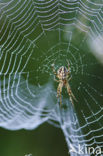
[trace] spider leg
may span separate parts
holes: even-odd
[[[76,102],[77,100],[71,90],[69,83],[66,84],[68,94],[70,98],[71,103],[74,105],[73,100],[73,98]]]
[[[57,77],[57,74],[55,70],[54,64],[52,64],[51,67],[53,72],[56,77]]]
[[[68,60],[66,60],[68,64],[68,75],[70,75],[70,65]]]
[[[55,78],[54,76],[54,81],[59,82],[59,80],[55,79]]]
[[[67,80],[69,81],[73,78],[71,77]]]
[[[61,83],[59,83],[57,90],[57,98],[60,98],[60,107],[62,104],[62,94],[61,96],[63,84]]]

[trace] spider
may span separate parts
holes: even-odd
[[[55,66],[53,63],[51,67],[52,67],[53,72],[56,77],[57,79],[58,77],[58,80],[54,78],[55,81],[59,82],[59,84],[57,90],[57,98],[60,98],[60,107],[62,104],[62,97],[61,92],[62,94],[62,89],[64,86],[67,90],[68,94],[70,98],[70,101],[73,105],[74,103],[73,102],[73,98],[76,102],[77,100],[72,92],[71,87],[70,89],[69,81],[71,80],[70,73],[70,66],[68,61],[68,70],[65,66],[61,66],[57,71],[56,73],[54,65]]]

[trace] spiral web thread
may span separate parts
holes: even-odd
[[[33,129],[46,121],[62,129],[69,149],[74,148],[76,152],[70,151],[70,155],[81,155],[78,150],[78,144],[83,147],[87,146],[103,148],[103,98],[103,90],[102,86],[103,76],[103,68],[94,56],[89,52],[92,52],[99,58],[100,47],[103,48],[101,43],[103,42],[103,1],[101,0],[96,1],[88,0],[46,0],[10,0],[8,1],[0,1],[0,126],[5,128],[14,130],[23,128],[28,129]],[[56,92],[57,84],[54,80],[51,64],[55,63],[55,70],[56,70],[63,65],[67,66],[67,61],[68,59],[71,70],[71,77],[70,86],[78,102],[74,101],[74,107],[69,101],[66,90],[63,91],[62,98],[63,108],[59,108],[59,100],[56,96]],[[85,155],[90,155],[83,150]],[[94,154],[98,156],[98,153]]]

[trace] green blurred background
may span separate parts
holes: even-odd
[[[24,156],[27,154],[32,154],[32,156],[68,156],[68,151],[64,136],[61,130],[50,125],[46,123],[37,128],[38,129],[27,131],[29,130],[27,130],[9,131],[5,129],[0,128],[0,156]]]

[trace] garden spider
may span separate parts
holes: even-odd
[[[70,74],[70,66],[68,62],[68,70],[65,66],[61,66],[57,71],[56,73],[55,69],[54,64],[52,64],[52,68],[54,75],[60,80],[58,80],[54,78],[55,81],[59,82],[59,84],[57,90],[57,98],[60,98],[60,107],[62,104],[62,97],[61,92],[62,94],[62,88],[65,87],[66,87],[68,94],[70,98],[70,101],[73,105],[73,98],[76,102],[77,101],[74,95],[75,94],[73,94],[68,81],[72,80],[71,79]]]

